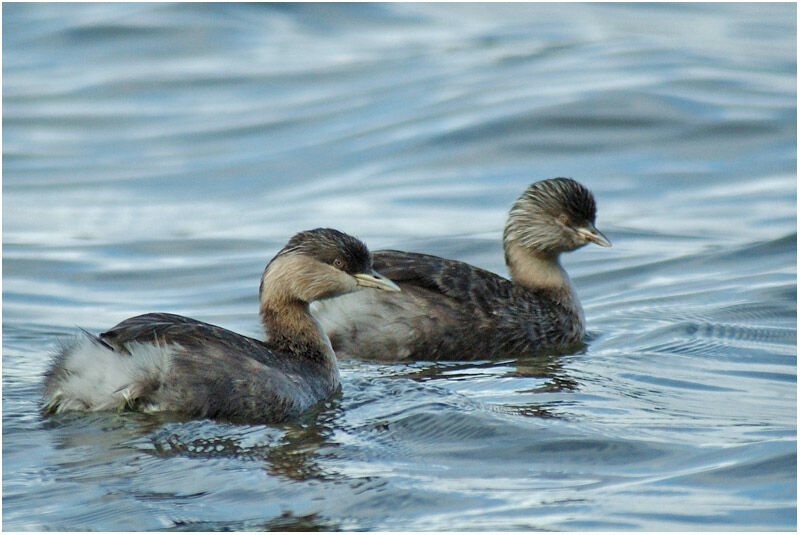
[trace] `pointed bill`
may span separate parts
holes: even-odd
[[[578,234],[588,241],[593,242],[603,247],[612,247],[610,240],[591,223],[586,223],[588,224],[584,227],[577,229]]]
[[[401,291],[400,287],[390,280],[374,271],[370,273],[358,273],[353,275],[356,281],[359,286],[381,289],[385,291],[397,292]]]

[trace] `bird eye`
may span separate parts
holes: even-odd
[[[344,264],[343,260],[340,258],[335,258],[333,262],[333,266],[340,269],[343,268]]]

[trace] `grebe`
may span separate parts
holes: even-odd
[[[394,295],[359,292],[314,303],[310,309],[330,338],[338,356],[387,361],[414,360],[456,360],[489,359],[546,349],[565,349],[581,342],[584,334],[583,310],[558,259],[561,253],[574,250],[591,242],[607,248],[612,243],[595,227],[596,209],[594,197],[586,187],[569,178],[555,178],[532,183],[512,205],[503,236],[505,258],[512,281],[465,263],[429,255],[389,250],[374,252],[375,268],[399,285],[403,291]]]
[[[90,411],[131,409],[145,412],[170,411],[193,417],[207,417],[249,422],[277,422],[298,415],[315,403],[332,395],[339,388],[339,373],[334,352],[326,335],[309,312],[309,303],[315,300],[350,292],[363,287],[399,292],[397,285],[374,271],[370,253],[364,244],[355,238],[333,229],[317,229],[296,234],[268,264],[262,275],[260,287],[260,315],[266,331],[266,342],[237,334],[220,327],[173,314],[151,313],[127,319],[96,337],[87,333],[57,355],[45,378],[44,413],[57,413],[76,410]]]

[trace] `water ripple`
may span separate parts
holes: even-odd
[[[796,8],[786,4],[56,4],[19,3],[3,5],[3,519],[9,530],[592,530],[794,530],[796,526]],[[585,247],[562,258],[587,312],[587,347],[576,353],[479,362],[384,364],[341,362],[342,393],[296,422],[271,427],[127,414],[40,416],[41,376],[53,351],[80,326],[98,332],[131,315],[162,308],[261,337],[256,288],[265,263],[296,230],[330,225],[360,236],[373,248],[400,248],[457,258],[505,275],[501,231],[511,202],[532,180],[569,175],[589,185],[598,199],[598,226],[614,241],[614,248]]]

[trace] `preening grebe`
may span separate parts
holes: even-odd
[[[374,252],[375,268],[398,284],[404,291],[394,295],[358,292],[314,303],[310,309],[326,331],[338,356],[388,361],[409,360],[455,360],[488,359],[545,349],[565,348],[581,342],[584,334],[583,311],[559,260],[560,253],[574,250],[590,242],[606,247],[612,244],[595,228],[596,208],[594,197],[588,189],[572,179],[555,178],[532,183],[512,205],[503,236],[505,255],[512,281],[465,263],[423,254],[387,250]]]
[[[361,241],[333,229],[317,229],[296,234],[268,264],[262,276],[260,288],[260,314],[266,330],[266,341],[262,342],[207,323],[172,314],[152,313],[130,318],[96,337],[87,333],[56,356],[45,380],[44,412],[59,413],[74,410],[86,411],[132,409],[146,412],[169,411],[193,417],[209,417],[251,422],[276,422],[298,415],[315,403],[332,395],[339,388],[339,372],[329,340],[308,310],[310,301],[354,291],[361,286],[399,292],[396,285],[373,270],[371,254]]]

